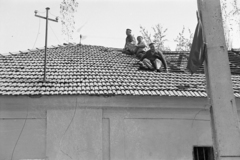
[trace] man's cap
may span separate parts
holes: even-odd
[[[133,31],[131,29],[127,28],[126,30]]]
[[[154,43],[150,43],[149,46],[156,44]]]

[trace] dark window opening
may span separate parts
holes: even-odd
[[[192,160],[214,160],[214,154],[213,147],[201,147],[197,146],[193,148],[193,157],[194,159]]]

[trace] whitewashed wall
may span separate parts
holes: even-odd
[[[207,102],[206,99],[200,98],[162,97],[133,97],[117,96],[113,97],[73,96],[53,96],[37,98],[4,96],[6,97],[0,97],[0,159],[6,160],[33,159],[66,160],[74,159],[97,160],[108,160],[161,159],[175,160],[177,159],[192,160],[192,154],[193,146],[212,146],[210,122],[210,117],[206,106]],[[239,101],[237,98],[237,103],[239,107]]]

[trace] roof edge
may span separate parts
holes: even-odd
[[[39,106],[43,105],[52,108],[64,106],[67,107],[72,107],[77,101],[79,102],[78,106],[84,108],[88,107],[89,108],[110,108],[108,107],[115,108],[167,108],[172,109],[179,108],[184,109],[182,108],[191,109],[208,109],[205,107],[207,103],[207,98],[199,97],[200,98],[194,97],[181,97],[159,96],[113,96],[109,97],[105,96],[99,96],[77,95],[71,95],[59,96],[44,96],[36,98],[31,98],[27,96],[0,96],[1,105],[5,106],[9,106],[18,104],[19,105],[27,103],[33,104]],[[42,103],[44,100],[44,104]]]

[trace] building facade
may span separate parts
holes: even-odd
[[[68,45],[69,46],[52,47],[49,51],[47,75],[47,81],[42,83],[42,50],[36,50],[25,53],[12,54],[1,58],[0,119],[0,159],[7,160],[31,159],[62,160],[82,159],[89,160],[153,160],[157,159],[168,160],[190,160],[198,158],[212,159],[212,139],[209,104],[205,90],[205,82],[204,75],[200,68],[199,73],[192,75],[183,71],[186,63],[185,53],[165,53],[170,71],[166,73],[139,71],[135,65],[137,59],[103,47],[96,46]],[[236,57],[230,58],[232,75],[233,87],[238,109],[240,105],[239,100],[239,78],[237,64],[233,61],[239,56],[233,52],[228,54]]]

